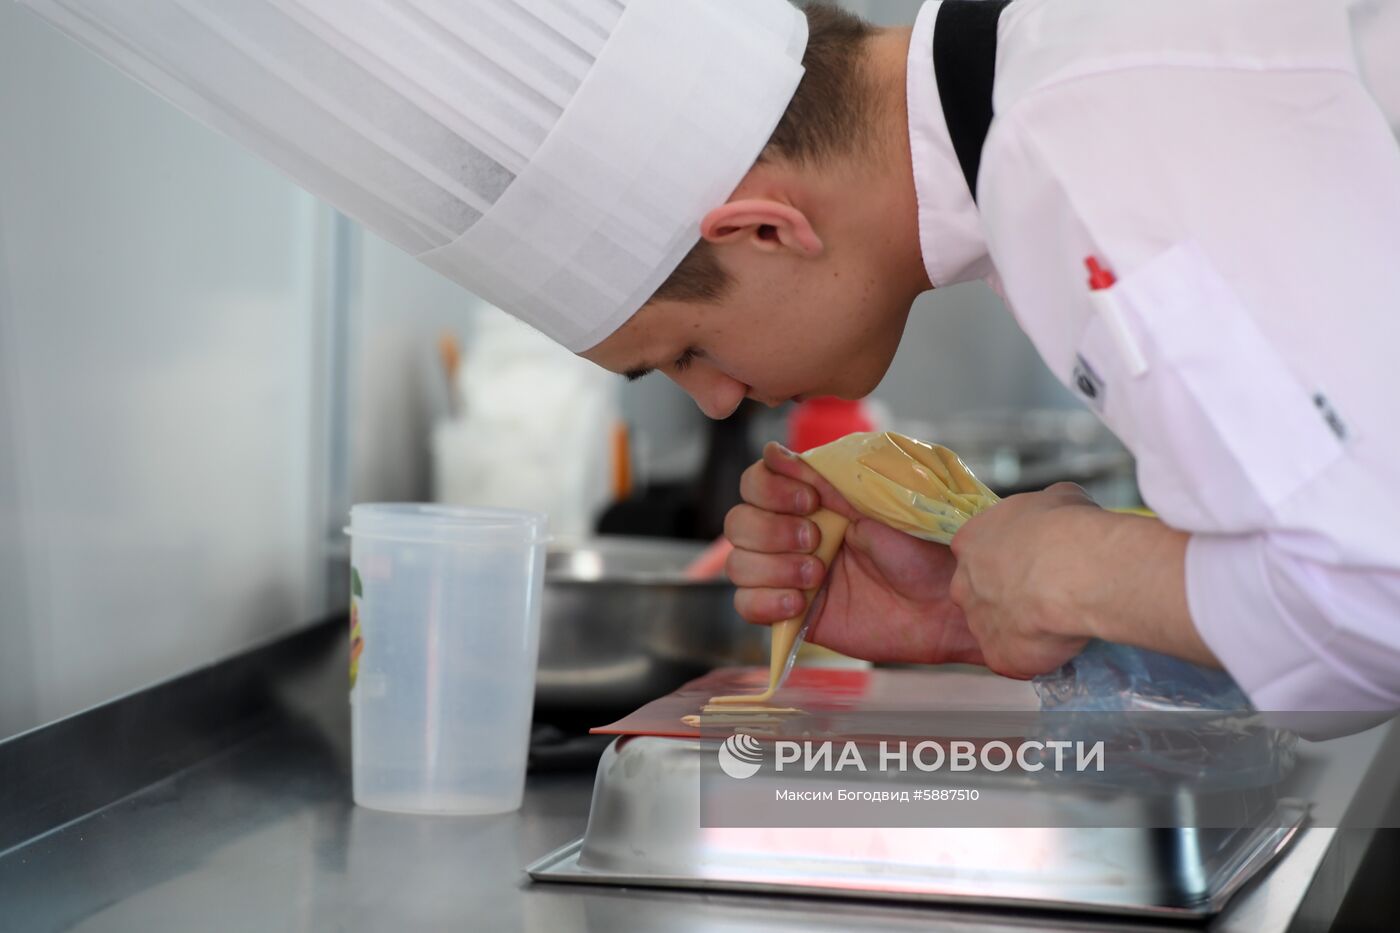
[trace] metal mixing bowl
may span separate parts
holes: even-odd
[[[704,543],[644,538],[600,537],[581,546],[551,551],[547,558],[536,696],[537,718],[553,721],[578,718],[597,722],[600,716],[622,715],[716,667],[734,664],[767,664],[767,627],[746,624],[733,609],[734,588],[727,580],[693,581],[684,578],[683,570],[703,549]]]

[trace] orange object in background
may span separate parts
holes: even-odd
[[[612,437],[612,494],[614,503],[629,499],[633,490],[630,436],[629,426],[624,422],[618,422],[614,427]]]

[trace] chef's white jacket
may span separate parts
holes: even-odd
[[[938,2],[923,8],[913,34],[907,84],[922,253],[935,286],[984,277],[998,290],[1051,369],[1090,404],[1134,453],[1143,500],[1169,525],[1191,533],[1186,570],[1189,610],[1202,637],[1260,710],[1400,710],[1400,146],[1357,67],[1356,42],[1345,3],[1310,0],[1014,0],[998,24],[993,121],[984,146],[975,205],[959,167],[942,114],[931,54]],[[1084,260],[1093,255],[1118,278],[1105,301],[1091,301]]]

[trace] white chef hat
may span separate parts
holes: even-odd
[[[622,325],[666,279],[697,241],[702,215],[728,198],[763,148],[799,84],[807,20],[784,0],[23,0],[52,22],[184,109],[268,158],[310,190],[429,265],[576,351],[593,346]]]

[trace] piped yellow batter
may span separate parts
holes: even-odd
[[[683,723],[691,727],[736,725],[775,724],[781,721],[785,717],[804,713],[802,709],[791,707],[774,707],[763,704],[751,705],[721,705],[707,704],[700,713],[681,717]]]
[[[972,474],[959,457],[948,448],[919,441],[891,432],[854,434],[802,454],[803,459],[837,489],[860,514],[922,539],[947,544],[968,519],[999,501],[998,497]],[[769,685],[762,694],[720,696],[712,698],[704,713],[720,708],[736,712],[740,705],[752,713],[778,712],[766,705],[776,692],[816,591],[807,591],[803,614],[773,625]],[[828,568],[843,542],[850,520],[824,508],[811,516],[822,534],[816,554]],[[698,724],[700,717],[684,717],[689,724]]]

